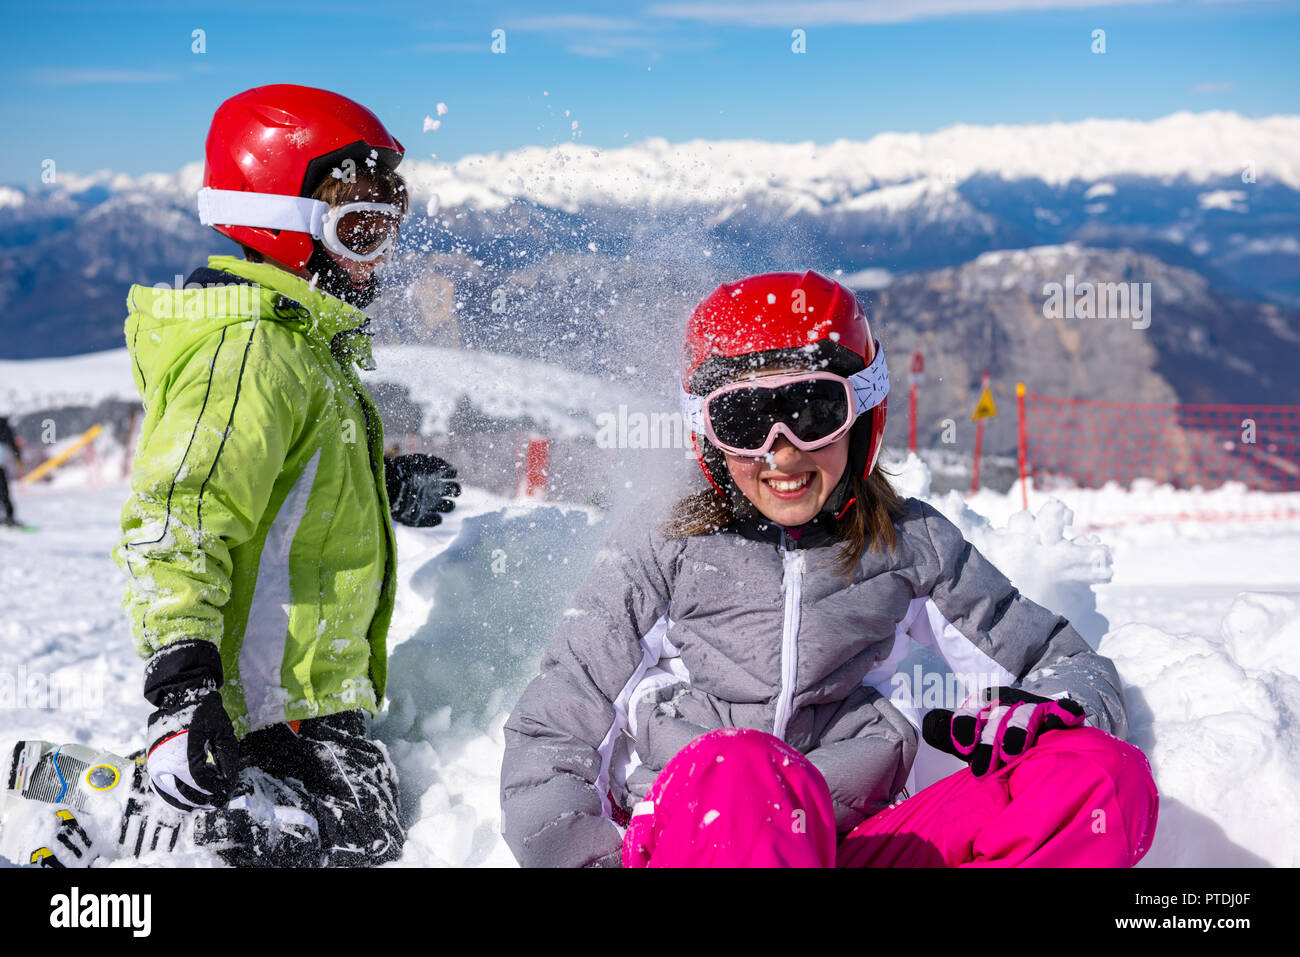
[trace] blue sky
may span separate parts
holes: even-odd
[[[1249,116],[1300,112],[1300,4],[1291,0],[1116,2],[1089,0],[937,0],[787,3],[681,2],[371,2],[265,3],[225,0],[219,4],[58,2],[11,7],[0,43],[0,183],[36,185],[44,159],[55,159],[59,171],[170,171],[201,156],[208,120],[220,101],[247,87],[282,81],[322,86],[348,95],[372,108],[416,157],[450,160],[471,153],[570,141],[576,120],[583,144],[608,147],[643,139],[758,138],[781,141],[863,139],[884,131],[932,131],[949,125],[1067,121],[1091,117],[1155,118],[1179,110],[1231,109]],[[439,101],[450,108],[437,132],[421,131]],[[490,52],[495,29],[505,30],[505,54]],[[1106,53],[1091,52],[1096,29],[1105,30]],[[793,53],[795,29],[804,30],[806,53]],[[206,53],[193,52],[193,31],[202,29]]]

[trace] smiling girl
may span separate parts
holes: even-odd
[[[521,864],[541,866],[796,866],[1133,865],[1146,853],[1154,833],[1158,801],[1145,756],[1122,740],[1128,726],[1124,699],[1113,663],[1093,652],[1067,621],[1026,599],[930,505],[897,496],[878,464],[889,388],[883,352],[850,290],[811,272],[768,274],[722,286],[700,304],[688,323],[683,365],[683,407],[708,488],[679,502],[665,527],[625,527],[604,552],[551,639],[540,670],[507,722],[502,784],[503,834]],[[893,676],[917,644],[940,656],[965,685],[965,701],[927,712]],[[922,741],[970,765],[909,797],[906,787]]]

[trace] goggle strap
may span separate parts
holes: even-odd
[[[706,430],[703,410],[704,398],[680,388],[680,405],[684,423],[687,429],[698,434],[704,434]]]
[[[878,340],[875,343],[875,355],[872,362],[863,370],[847,378],[852,385],[857,401],[857,414],[860,415],[880,404],[887,397],[890,387],[889,373],[882,349]]]
[[[324,217],[331,207],[325,202],[311,198],[233,190],[223,190],[204,187],[198,191],[198,209],[200,221],[203,225],[241,226],[307,233],[316,239],[322,236]]]

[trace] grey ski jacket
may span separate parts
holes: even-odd
[[[805,754],[828,781],[841,834],[888,805],[903,789],[918,750],[920,720],[932,703],[900,677],[900,665],[920,646],[940,656],[968,694],[983,687],[1014,684],[1047,697],[1069,697],[1085,707],[1091,725],[1123,738],[1127,732],[1126,705],[1112,662],[1092,651],[1067,621],[1025,598],[934,507],[908,498],[894,550],[865,553],[850,579],[833,568],[837,548],[826,531],[794,540],[777,524],[739,523],[715,534],[667,539],[657,529],[624,527],[609,542],[551,638],[537,677],[529,684],[506,724],[501,790],[504,838],[524,867],[618,864],[623,830],[614,822],[641,800],[660,769],[693,738],[719,727],[744,727],[768,731]]]

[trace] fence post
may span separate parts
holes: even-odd
[[[917,413],[918,387],[923,378],[924,368],[924,363],[922,355],[918,349],[913,355],[910,368],[909,408],[909,451],[913,454],[917,454]]]
[[[982,374],[981,385],[981,398],[973,415],[977,424],[973,460],[971,496],[978,492],[980,479],[980,469],[982,454],[982,444],[985,420],[988,415],[993,414],[991,410],[987,411],[983,409],[983,400],[990,387],[990,373],[986,371]]]
[[[523,464],[523,478],[520,491],[524,497],[535,498],[546,498],[550,447],[550,438],[529,436],[527,441]]]
[[[1028,477],[1027,472],[1027,440],[1025,406],[1025,384],[1021,381],[1016,385],[1018,424],[1018,468],[1022,491],[1022,509],[1028,511],[1027,490]]]

